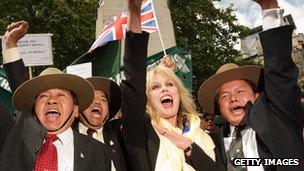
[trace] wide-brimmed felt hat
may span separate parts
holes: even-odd
[[[222,65],[213,76],[209,77],[200,87],[199,91],[198,92],[198,98],[200,106],[202,107],[205,112],[212,114],[214,114],[215,107],[214,100],[216,94],[219,88],[224,84],[231,81],[236,80],[248,80],[255,84],[257,87],[258,85],[262,68],[258,66],[251,65],[243,66],[239,66],[236,64],[232,63],[228,63],[223,65]]]
[[[87,80],[75,75],[63,73],[63,72],[56,68],[52,68],[50,67],[41,72],[38,76],[25,82],[17,88],[13,95],[12,101],[16,109],[21,110],[26,110],[31,111],[34,105],[36,97],[42,92],[53,88],[64,89],[68,90],[74,94],[76,98],[78,107],[79,107],[79,112],[89,107],[93,99],[94,95],[93,88],[91,84]]]
[[[94,90],[100,90],[104,92],[106,94],[109,106],[109,120],[114,117],[119,110],[121,106],[122,99],[121,94],[121,90],[119,86],[113,81],[110,79],[103,77],[91,77],[86,79],[93,85]]]

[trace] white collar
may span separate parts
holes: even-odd
[[[72,138],[73,140],[73,132],[71,127],[69,128],[63,132],[59,134],[57,134],[57,135],[59,142],[61,142],[62,145],[66,145]]]

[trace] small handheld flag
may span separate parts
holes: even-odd
[[[108,42],[111,41],[123,39],[125,37],[125,33],[127,28],[127,10],[124,10],[121,14],[113,17],[110,20],[105,26],[100,34],[92,45],[89,51],[90,52],[96,48],[104,45]],[[150,33],[154,32],[158,30],[158,25],[154,11],[154,8],[152,0],[146,0],[145,2],[144,0],[141,9],[141,22],[142,30]]]

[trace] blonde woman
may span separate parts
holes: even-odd
[[[172,70],[163,65],[159,65],[147,73],[147,79],[146,87],[147,103],[147,112],[151,119],[152,124],[157,133],[159,140],[159,144],[158,153],[155,165],[155,170],[200,170],[207,169],[205,170],[213,169],[212,165],[216,165],[215,146],[209,135],[200,128],[200,119],[198,116],[194,102],[190,93],[184,86],[180,79],[176,76]],[[196,152],[193,152],[195,147]]]
[[[197,115],[193,101],[190,95],[181,82],[170,69],[163,66],[158,66],[149,72],[146,80],[146,71],[147,69],[145,60],[147,56],[148,34],[141,31],[140,24],[140,15],[135,12],[140,10],[140,5],[142,0],[128,0],[135,4],[129,12],[133,15],[128,15],[128,27],[130,31],[127,33],[125,46],[124,61],[125,71],[124,69],[125,78],[122,82],[121,86],[123,99],[122,105],[123,129],[123,134],[128,153],[128,157],[133,171],[147,171],[151,170],[162,171],[215,170],[219,169],[215,155],[215,146],[212,140],[204,131],[200,129],[200,120]],[[146,112],[146,105],[147,109],[148,115]],[[146,89],[146,82],[147,84],[147,92]]]
[[[180,171],[207,170],[224,170],[224,167],[216,156],[216,148],[210,136],[200,128],[200,121],[191,95],[183,85],[180,79],[174,73],[171,69],[162,65],[157,66],[146,74],[146,67],[145,63],[146,49],[142,42],[126,48],[130,51],[136,52],[140,49],[144,50],[140,53],[134,54],[126,53],[124,59],[126,80],[122,84],[122,88],[124,99],[122,110],[124,121],[123,131],[126,145],[128,150],[129,158],[132,165],[132,170]]]

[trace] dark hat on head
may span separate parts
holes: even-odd
[[[239,66],[236,64],[232,63],[228,63],[221,66],[214,75],[210,77],[201,85],[199,90],[198,93],[198,98],[200,106],[204,109],[205,112],[209,113],[214,114],[215,108],[214,99],[217,92],[220,87],[224,84],[231,81],[236,80],[248,80],[255,84],[257,87],[259,82],[260,76],[262,69],[261,67],[252,65],[248,66]]]
[[[74,94],[76,99],[78,103],[79,111],[81,111],[89,107],[93,99],[94,95],[93,88],[91,84],[86,80],[78,76],[70,74],[63,73],[63,72],[56,68],[48,68],[43,71],[36,77],[25,82],[17,88],[13,95],[12,101],[16,109],[21,110],[26,110],[31,111],[35,103],[36,97],[42,92],[51,89],[55,88],[68,90]]]
[[[92,84],[94,90],[99,90],[103,91],[106,95],[108,100],[109,106],[109,120],[114,117],[119,110],[120,109],[122,100],[121,95],[121,90],[119,86],[113,81],[110,79],[103,77],[91,77],[86,79]]]

